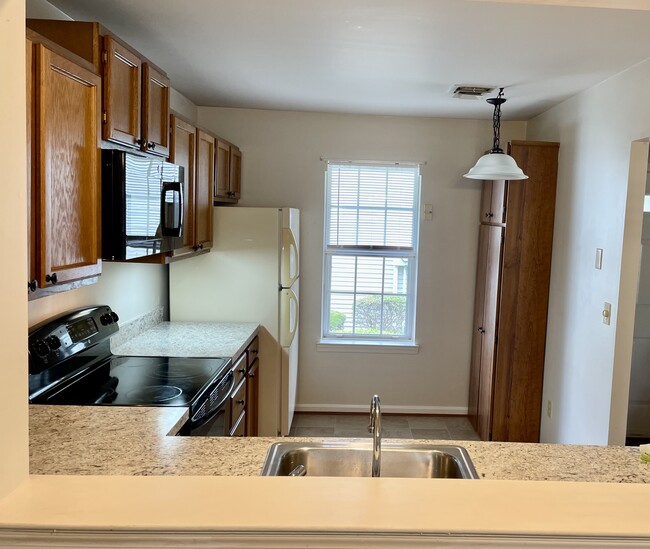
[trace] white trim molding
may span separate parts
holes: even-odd
[[[349,340],[322,340],[316,344],[316,350],[320,352],[357,353],[407,354],[419,354],[419,344],[409,343],[375,342]]]
[[[468,411],[468,407],[430,406],[414,406],[388,405],[382,404],[382,413],[387,414],[437,415],[467,415]],[[337,404],[297,404],[295,410],[297,412],[330,413],[362,413],[367,414],[369,409],[369,405]]]

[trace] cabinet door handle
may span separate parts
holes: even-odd
[[[141,138],[140,138],[136,140],[136,144],[140,146],[146,145],[145,144],[146,142]]]
[[[479,333],[483,334],[485,333],[485,329],[483,327],[479,327],[478,330]]]
[[[249,373],[249,378],[253,379],[254,377],[255,379],[255,373],[251,373],[250,375]]]
[[[50,274],[52,275],[46,275],[46,282],[51,282],[52,284],[56,284],[58,280],[57,274],[55,273]]]
[[[155,150],[156,144],[155,142],[148,142],[147,144],[147,148],[151,150]]]
[[[28,289],[33,292],[38,288],[38,281],[35,279],[34,279],[28,282]]]
[[[242,406],[245,404],[245,400],[241,399],[242,400],[238,400],[237,403],[238,404],[242,405]]]
[[[486,218],[491,218],[495,215],[491,212],[486,212],[485,215]]]
[[[237,370],[239,371],[238,372],[242,374],[243,374],[247,371],[246,370],[245,368],[241,368]]]

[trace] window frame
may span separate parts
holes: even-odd
[[[328,161],[324,176],[324,196],[323,268],[322,272],[323,290],[321,301],[321,344],[342,344],[347,343],[355,345],[416,345],[416,316],[420,221],[422,176],[419,163],[398,162]],[[363,166],[390,168],[395,167],[407,167],[416,169],[416,177],[413,196],[413,224],[412,247],[365,245],[328,245],[331,223],[329,213],[331,205],[330,168],[343,165],[364,167]],[[407,294],[405,336],[393,336],[382,334],[337,334],[328,333],[331,304],[331,269],[333,256],[400,258],[410,259],[410,267],[407,279],[408,286],[411,290]],[[382,297],[386,295],[384,277],[382,277]],[[368,295],[378,295],[372,291]]]

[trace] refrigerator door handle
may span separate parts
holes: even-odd
[[[280,343],[282,347],[290,347],[295,337],[298,326],[298,320],[299,313],[298,300],[292,289],[282,289],[281,310],[281,332]]]
[[[289,228],[283,228],[282,245],[281,286],[283,287],[290,287],[299,276],[299,255],[297,245],[293,231]]]

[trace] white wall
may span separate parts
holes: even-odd
[[[26,134],[25,60],[24,7],[23,0],[3,0],[0,4],[0,81],[2,85],[2,99],[0,103],[0,118],[4,131],[0,132],[0,164],[2,168],[3,198],[0,202],[0,239],[3,248],[0,329],[3,350],[0,362],[0,417],[4,419],[0,423],[0,499],[28,477],[27,363],[27,310],[26,303],[27,257]]]
[[[461,178],[491,143],[491,121],[345,115],[199,107],[199,123],[240,146],[243,151],[243,187],[241,204],[248,206],[293,206],[301,209],[301,275],[300,364],[298,404],[304,407],[367,410],[373,392],[381,395],[384,408],[436,412],[463,413],[467,406],[469,369],[479,213],[480,183]],[[417,339],[421,347],[419,354],[354,353],[316,351],[321,317],[324,173],[326,166],[319,157],[337,159],[422,161],[422,202],[434,204],[434,220],[421,223],[419,281],[417,312]],[[503,123],[504,140],[525,137],[525,123]]]
[[[550,297],[544,391],[544,403],[553,400],[553,412],[551,420],[543,413],[541,435],[544,442],[596,444],[622,443],[624,437],[632,338],[630,318],[633,314],[634,300],[629,308],[630,294],[634,297],[638,275],[638,259],[634,265],[634,235],[637,230],[636,245],[639,254],[641,203],[645,178],[641,150],[632,147],[632,142],[650,136],[650,102],[645,91],[650,85],[650,62],[646,61],[572,98],[529,122],[528,139],[552,140],[561,142],[556,219]],[[610,327],[601,322],[604,301],[612,303],[612,318]],[[604,248],[603,270],[595,270],[594,263],[596,248]],[[623,238],[628,238],[630,252],[624,257]],[[641,166],[642,173],[630,172],[631,159],[634,166]],[[620,305],[625,311],[625,317],[618,318]]]

